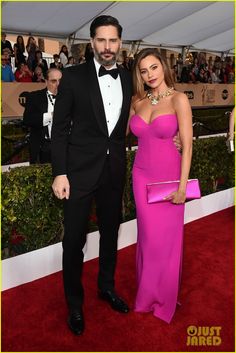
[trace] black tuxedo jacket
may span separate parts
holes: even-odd
[[[23,116],[23,121],[26,126],[30,127],[30,142],[29,140],[30,148],[30,163],[35,163],[39,161],[39,155],[40,149],[43,143],[45,135],[45,129],[43,126],[43,114],[48,111],[47,87],[46,89],[31,92],[27,97],[25,110]]]
[[[71,196],[76,194],[81,191],[89,191],[93,189],[97,182],[102,171],[107,155],[107,151],[109,148],[109,157],[112,179],[117,187],[123,187],[125,178],[126,157],[125,138],[126,129],[132,94],[132,83],[130,73],[119,66],[119,70],[123,94],[123,100],[122,107],[119,119],[115,127],[110,136],[108,134],[105,113],[95,67],[93,59],[87,63],[65,69],[59,87],[54,113],[52,132],[52,164],[54,176],[63,174],[67,174],[69,179]]]

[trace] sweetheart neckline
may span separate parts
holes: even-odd
[[[151,125],[154,121],[159,119],[159,118],[167,115],[171,116],[175,116],[177,115],[172,113],[170,114],[161,114],[156,117],[149,123],[147,123],[139,114],[135,114],[132,116],[136,116],[138,117],[147,125]]]

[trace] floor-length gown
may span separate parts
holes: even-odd
[[[149,124],[145,122],[141,116],[137,115],[133,115],[130,120],[130,126],[131,130],[138,138],[138,150],[135,159],[133,169],[133,188],[136,206],[138,229],[137,252],[137,293],[135,303],[135,311],[140,312],[147,312],[152,311],[155,316],[169,323],[174,315],[178,298],[179,283],[181,268],[182,247],[184,218],[184,204],[174,204],[169,201],[165,201],[148,205],[147,200],[146,183],[176,180],[179,180],[181,167],[181,156],[173,142],[173,137],[177,134],[178,128],[177,116],[174,114],[164,114],[157,117]]]

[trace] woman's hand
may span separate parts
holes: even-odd
[[[186,198],[186,193],[184,191],[180,190],[177,191],[172,193],[168,195],[163,199],[168,200],[170,200],[172,203],[177,204],[183,204],[185,202]]]

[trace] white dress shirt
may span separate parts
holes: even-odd
[[[109,136],[110,136],[118,121],[121,112],[123,97],[121,82],[119,74],[116,80],[110,75],[106,75],[99,77],[98,75],[99,69],[101,65],[97,62],[94,57],[94,61],[98,78],[98,80],[102,97],[105,112],[106,120]],[[116,64],[110,69],[117,68]]]
[[[43,126],[47,126],[48,128],[48,135],[50,139],[51,137],[51,132],[52,126],[53,114],[55,102],[55,98],[51,97],[54,95],[49,91],[47,91],[48,109],[48,111],[47,112],[43,114]]]

